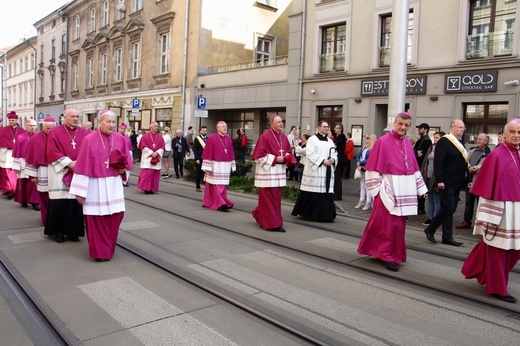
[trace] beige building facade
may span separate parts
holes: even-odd
[[[18,124],[23,127],[28,119],[35,118],[35,114],[34,83],[36,70],[35,61],[35,53],[36,37],[32,37],[22,41],[17,45],[7,50],[7,60],[4,66],[6,76],[5,101],[2,103],[8,107],[4,110],[4,115],[14,110],[18,115]],[[7,125],[7,120],[5,116],[3,120],[3,125]]]
[[[263,112],[262,117],[273,107],[285,108],[284,117],[287,129],[294,124],[303,131],[313,131],[319,119],[344,124],[346,132],[352,132],[357,146],[364,145],[363,136],[374,132],[379,137],[392,119],[388,112],[388,102],[393,0],[302,0],[293,2],[288,14],[289,45],[287,64],[255,67],[249,69],[219,68],[224,72],[205,75],[199,74],[198,81],[206,89],[196,91],[206,97],[210,116],[225,112]],[[452,119],[463,119],[467,126],[465,142],[471,145],[479,132],[488,132],[496,145],[496,135],[509,118],[518,116],[520,87],[519,46],[518,33],[520,4],[515,0],[449,0],[427,1],[410,0],[408,28],[406,110],[413,114],[415,126],[423,122],[429,123],[433,130],[448,131]],[[261,133],[261,128],[256,128],[254,137]]]
[[[37,67],[35,84],[36,86],[36,112],[40,125],[45,117],[50,116],[58,120],[63,113],[66,87],[67,65],[67,24],[66,17],[60,15],[60,9],[58,9],[35,23],[34,26],[37,30],[36,55],[36,63]]]
[[[254,1],[224,0],[219,1],[127,0],[108,1],[76,0],[61,9],[58,14],[67,20],[67,41],[65,106],[78,108],[84,120],[95,121],[95,115],[100,109],[111,108],[119,115],[119,122],[130,123],[133,129],[147,129],[153,119],[174,129],[207,125],[212,132],[217,120],[226,120],[232,133],[242,127],[254,142],[267,126],[267,117],[272,114],[281,114],[287,128],[295,125],[302,131],[313,132],[319,119],[344,124],[346,132],[352,132],[357,146],[364,145],[363,136],[372,133],[380,136],[392,118],[388,113],[388,99],[392,30],[392,0],[258,0]],[[507,120],[518,115],[520,83],[518,30],[520,5],[517,0],[445,0],[429,1],[409,0],[406,97],[405,109],[414,115],[414,126],[427,121],[433,130],[447,131],[452,119],[463,119],[467,125],[465,142],[471,144],[479,132],[488,132],[494,142],[498,132]]]

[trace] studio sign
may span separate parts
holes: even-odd
[[[445,93],[460,93],[483,92],[496,92],[497,88],[497,79],[498,71],[488,71],[484,72],[465,73],[457,74],[449,74],[445,75]]]
[[[381,79],[377,80],[365,80],[361,82],[361,96],[384,95],[388,95],[389,91],[389,79]],[[406,95],[417,94],[426,94],[426,76],[415,76],[413,77],[408,77],[406,80]]]

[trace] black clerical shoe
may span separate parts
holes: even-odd
[[[436,241],[433,233],[432,233],[427,229],[429,228],[425,228],[424,231],[424,232],[426,235],[427,240],[431,242],[432,243],[436,243]]]
[[[67,240],[70,241],[77,242],[79,241],[79,237],[77,236],[67,236]]]
[[[275,228],[271,229],[271,231],[278,232],[286,233],[285,232],[287,231],[282,227],[277,227],[279,228]]]
[[[13,199],[14,197],[14,193],[12,192],[8,192],[6,195],[9,200]]]
[[[391,271],[397,272],[399,270],[399,266],[398,264],[394,262],[388,261],[379,260],[380,263],[387,269]]]
[[[509,295],[504,296],[497,294],[493,294],[491,295],[503,301],[510,303],[517,303],[517,299],[514,297],[508,294]]]
[[[32,206],[33,210],[38,211],[40,211],[40,207],[39,204],[35,203],[32,203]]]
[[[95,258],[95,261],[98,262],[106,262],[111,260],[109,259]]]
[[[28,203],[22,203],[21,206],[25,208],[29,207],[28,206]]]
[[[223,212],[227,212],[229,211],[229,207],[227,205],[223,205],[216,210],[218,210]]]
[[[63,243],[65,242],[65,238],[64,238],[63,234],[56,234],[55,239],[56,242],[59,243]]]
[[[449,239],[442,240],[442,244],[454,246],[458,247],[464,244],[462,242],[458,242],[456,241],[452,238],[447,238]]]

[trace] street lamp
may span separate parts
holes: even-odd
[[[0,54],[3,54],[0,58],[4,57],[3,58],[3,62],[0,66],[2,69],[1,86],[0,86],[2,97],[0,101],[0,105],[2,108],[2,120],[1,122],[3,126],[5,126],[7,121],[6,119],[7,109],[7,69],[6,71],[7,65],[7,51],[0,51]]]

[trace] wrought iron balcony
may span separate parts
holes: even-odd
[[[209,67],[206,68],[200,67],[198,73],[201,75],[215,74],[217,73],[230,72],[243,70],[263,67],[268,66],[282,65],[287,64],[288,60],[288,56],[277,56],[279,57],[271,58],[259,59],[251,61],[241,62],[225,65]]]

